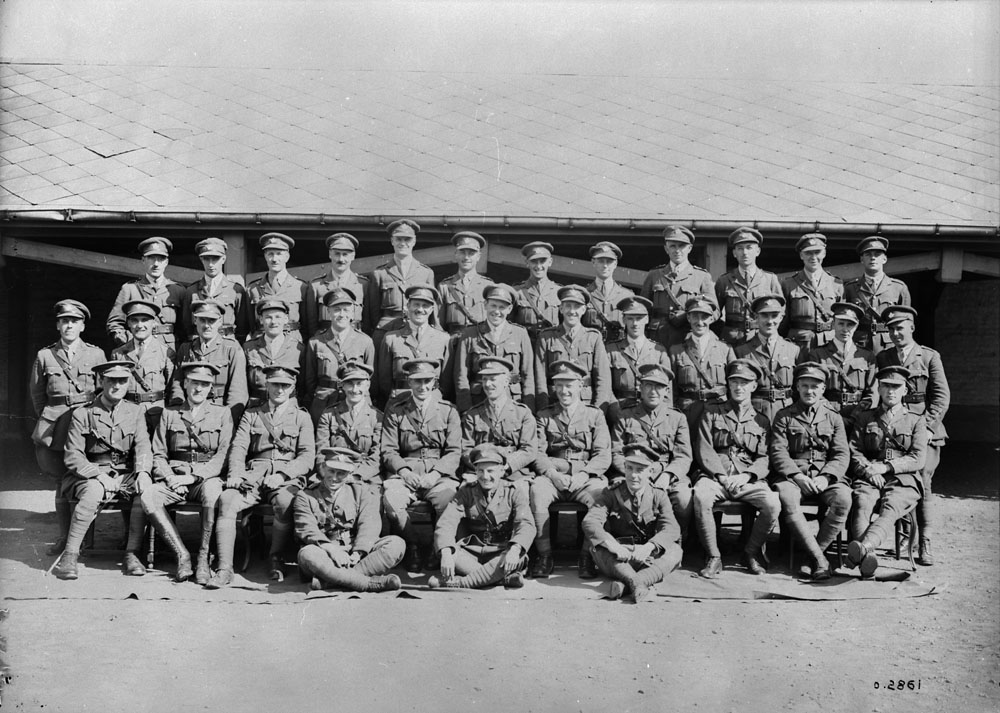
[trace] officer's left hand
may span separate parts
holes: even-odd
[[[455,564],[453,552],[451,548],[445,548],[440,551],[441,559],[440,572],[442,577],[445,581],[452,579],[455,575]]]
[[[351,566],[351,557],[344,547],[336,543],[326,543],[322,546],[335,564],[340,567],[347,567]]]
[[[349,556],[350,560],[350,566],[355,566],[361,561],[362,557],[361,553],[356,551],[352,551]]]
[[[631,554],[631,561],[638,563],[643,563],[649,560],[652,556],[655,547],[649,543],[644,544],[635,546]]]
[[[283,474],[279,473],[272,473],[263,478],[262,485],[270,489],[276,489],[282,486],[285,481]]]
[[[870,483],[876,488],[880,490],[884,488],[886,483],[885,479],[881,474],[875,473],[871,473],[869,477]]]
[[[500,565],[503,569],[504,575],[509,575],[516,571],[520,565],[522,554],[521,546],[517,544],[512,544],[508,550],[502,555],[502,559]]]
[[[796,484],[804,495],[816,495],[816,487],[812,479],[807,476],[802,474],[794,475],[792,479]]]

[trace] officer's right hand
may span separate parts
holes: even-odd
[[[612,540],[602,544],[602,546],[608,549],[610,553],[614,556],[618,562],[627,562],[631,557],[631,552],[617,541]]]
[[[399,476],[410,489],[416,490],[421,487],[421,477],[411,469],[407,469],[399,472]]]
[[[453,551],[451,548],[446,548],[441,550],[441,560],[440,571],[442,578],[447,581],[451,579],[455,576],[455,563]]]
[[[223,488],[229,490],[240,490],[244,482],[241,478],[229,478],[224,482]]]
[[[569,474],[564,474],[552,469],[545,474],[552,482],[555,487],[560,490],[566,490],[570,487],[571,480]]]
[[[804,495],[815,495],[817,492],[816,487],[811,478],[808,477],[802,474],[793,476],[792,480],[796,483]]]
[[[871,473],[869,479],[871,484],[877,489],[881,490],[885,487],[886,483],[884,476],[880,474],[875,473]]]
[[[347,567],[351,566],[351,560],[350,555],[344,547],[336,543],[325,543],[321,546],[327,553],[335,564],[340,567]]]

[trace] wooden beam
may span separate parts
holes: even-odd
[[[952,284],[961,282],[964,259],[964,251],[959,248],[946,247],[941,250],[941,261],[940,268],[935,277],[937,281],[948,284]]]
[[[1000,278],[1000,259],[968,253],[964,253],[963,264],[963,270],[967,272],[989,276],[995,278]]]
[[[936,251],[889,258],[886,273],[896,278],[898,275],[938,270],[941,264],[941,253]],[[826,271],[837,276],[845,281],[859,277],[863,274],[863,269],[859,262],[839,265],[825,266]],[[779,279],[783,279],[796,273],[797,271],[778,273]]]
[[[577,282],[582,284],[589,283],[594,277],[592,265],[590,261],[555,255],[553,259],[553,263],[550,272],[573,278]],[[490,245],[490,263],[513,267],[523,268],[527,271],[523,255],[518,249],[500,245]],[[615,274],[616,280],[624,286],[637,289],[641,286],[646,276],[646,271],[623,267],[618,267]]]
[[[141,260],[13,238],[5,238],[2,247],[2,254],[6,256],[99,272],[131,277],[140,277],[146,272]],[[166,272],[166,276],[182,284],[187,284],[201,278],[202,272],[173,265],[168,265]]]

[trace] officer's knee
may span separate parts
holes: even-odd
[[[385,552],[389,557],[397,560],[401,560],[405,553],[406,547],[406,543],[400,536],[390,535],[379,540],[376,544],[376,548]]]
[[[138,500],[145,512],[150,512],[158,508],[162,505],[163,501],[161,494],[156,486],[145,488],[138,496]]]
[[[237,490],[225,490],[218,500],[218,507],[219,518],[228,518],[235,519],[242,508],[243,503],[243,499]]]
[[[202,507],[214,507],[221,496],[223,491],[221,481],[216,478],[202,482],[202,487],[200,493],[200,503]]]
[[[76,500],[80,503],[99,504],[105,496],[105,490],[102,484],[95,480],[88,480],[76,489]]]
[[[801,491],[796,484],[788,481],[784,481],[776,485],[777,492],[776,492],[781,510],[789,515],[794,515],[799,512],[801,503]]]

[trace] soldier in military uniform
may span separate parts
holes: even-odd
[[[511,321],[524,327],[527,331],[530,339],[534,341],[542,330],[552,328],[559,324],[560,302],[557,293],[561,286],[548,278],[548,272],[552,264],[553,246],[548,243],[535,241],[523,246],[521,251],[529,271],[528,279],[514,286],[517,295],[517,299]]]
[[[215,509],[223,488],[221,478],[233,432],[232,418],[229,409],[209,403],[208,398],[218,367],[209,363],[188,362],[180,367],[186,399],[183,404],[167,408],[160,419],[152,440],[152,480],[138,483],[139,496],[134,498],[123,569],[127,575],[142,576],[146,571],[137,555],[141,546],[147,517],[178,556],[178,580],[182,581],[192,575],[190,557],[166,508],[182,502],[195,502],[201,505],[201,538],[194,575],[196,583],[203,585],[210,579],[209,552],[215,520]]]
[[[168,347],[160,340],[153,338],[153,330],[160,308],[154,303],[138,300],[124,304],[123,311],[126,315],[128,330],[132,338],[127,342],[113,350],[111,359],[128,361],[133,364],[132,372],[133,380],[125,399],[137,404],[144,412],[150,434],[154,431],[165,404],[166,390],[173,373],[174,350]]]
[[[805,547],[813,561],[811,575],[813,580],[828,580],[831,575],[825,551],[834,541],[846,522],[851,508],[851,492],[846,473],[850,460],[844,423],[836,409],[822,398],[827,376],[825,368],[814,362],[804,362],[796,367],[794,375],[798,398],[794,404],[778,412],[772,427],[769,454],[772,485],[779,496],[783,521],[797,540]],[[820,501],[826,511],[817,536],[812,536],[800,507],[802,500],[807,498]]]
[[[668,351],[674,379],[673,405],[686,414],[691,430],[696,427],[706,404],[724,403],[726,399],[726,366],[736,358],[732,347],[719,339],[710,329],[716,315],[716,304],[704,296],[694,296],[685,303],[685,313],[691,328],[681,343],[671,346]]]
[[[407,556],[411,571],[420,572],[427,563],[418,545],[416,533],[407,513],[407,506],[418,500],[429,502],[439,518],[458,487],[457,474],[460,462],[461,429],[457,410],[452,404],[441,399],[437,390],[439,363],[435,360],[421,358],[408,361],[401,366],[406,375],[410,394],[386,407],[381,438],[381,448],[384,477],[383,488],[383,504],[386,515],[407,542]]]
[[[288,321],[284,326],[284,331],[293,338],[304,341],[304,307],[307,296],[307,284],[287,271],[287,264],[290,258],[290,250],[295,246],[295,241],[287,235],[272,232],[262,235],[258,241],[267,265],[267,271],[264,276],[250,283],[247,288],[248,304],[248,313],[251,319],[251,337],[257,337],[262,331],[262,326],[257,309],[257,304],[264,300],[280,300],[288,306]]]
[[[854,512],[850,525],[849,561],[852,566],[859,566],[863,577],[872,576],[878,565],[876,550],[893,531],[895,522],[922,498],[924,482],[921,472],[925,465],[926,449],[930,432],[923,416],[907,409],[903,401],[908,382],[914,377],[905,367],[890,365],[877,371],[879,408],[866,411],[859,416],[849,440],[853,486]],[[881,512],[875,521],[871,523],[871,515],[880,496],[882,500]],[[892,354],[891,349],[882,354]]]
[[[274,513],[269,559],[269,578],[282,582],[284,575],[282,554],[287,546],[292,528],[292,500],[305,484],[305,478],[313,468],[315,457],[315,441],[312,423],[306,411],[300,408],[293,397],[299,370],[288,367],[272,366],[265,369],[267,384],[267,401],[246,411],[232,440],[228,458],[228,471],[222,495],[219,499],[216,532],[218,559],[217,570],[206,586],[213,590],[232,583],[236,524],[239,513],[261,502],[271,504]]]
[[[624,299],[617,303],[616,307],[624,322],[624,335],[621,340],[609,344],[607,348],[609,361],[614,408],[609,409],[609,414],[616,410],[628,408],[639,402],[639,371],[642,366],[656,364],[670,369],[670,358],[667,349],[662,345],[647,338],[646,329],[653,304],[645,298],[632,296]],[[673,403],[672,394],[668,393],[666,397],[668,403]]]
[[[59,532],[56,542],[49,549],[47,554],[56,555],[63,551],[70,522],[70,506],[62,491],[61,482],[66,471],[64,460],[64,446],[73,408],[92,401],[98,384],[93,367],[105,362],[106,356],[101,349],[80,339],[91,313],[83,303],[69,299],[57,302],[54,307],[59,340],[39,350],[29,376],[29,390],[32,406],[37,420],[31,436],[39,470],[55,482],[55,503]]]
[[[589,373],[585,366],[565,359],[551,364],[549,378],[554,385],[555,402],[538,412],[538,454],[535,461],[536,476],[530,485],[530,502],[537,529],[535,543],[537,555],[531,570],[531,577],[547,578],[554,569],[549,532],[550,524],[549,506],[555,502],[579,502],[589,507],[600,490],[607,483],[605,475],[611,465],[611,445],[609,432],[604,416],[599,409],[582,402],[581,395],[584,380]],[[592,561],[588,552],[583,552],[578,563],[578,571],[587,577]]]
[[[483,293],[486,318],[476,326],[466,328],[456,344],[454,378],[456,393],[456,404],[461,414],[484,399],[479,376],[479,363],[486,357],[502,357],[512,364],[509,384],[512,396],[530,409],[534,409],[535,389],[533,351],[527,331],[524,327],[507,321],[516,299],[513,289],[503,283],[485,287]]]
[[[353,475],[356,480],[368,484],[370,489],[378,496],[381,491],[381,463],[380,442],[384,415],[370,403],[369,395],[372,373],[372,368],[363,362],[347,361],[338,368],[336,379],[343,394],[342,398],[324,410],[319,418],[316,435],[317,453],[317,468],[325,457],[320,451],[326,447],[348,448],[357,454]]]
[[[123,284],[107,317],[107,331],[116,347],[123,344],[128,340],[125,315],[122,308],[126,302],[141,300],[156,303],[160,308],[158,322],[152,330],[170,349],[176,349],[180,328],[178,323],[185,287],[164,276],[169,257],[173,247],[171,241],[162,237],[152,237],[140,242],[138,248],[146,271],[142,278]]]
[[[394,251],[392,260],[382,264],[372,272],[368,285],[368,292],[363,302],[368,316],[367,325],[373,330],[372,337],[377,353],[386,332],[394,328],[389,324],[404,315],[406,290],[415,285],[434,285],[434,273],[428,266],[416,260],[412,254],[420,228],[416,222],[408,219],[401,219],[391,223],[386,229]]]
[[[182,324],[186,335],[192,336],[196,333],[193,314],[196,304],[203,301],[212,301],[221,307],[223,312],[222,323],[218,331],[221,335],[234,337],[240,344],[245,340],[249,330],[248,301],[244,285],[238,280],[230,277],[223,272],[227,257],[227,244],[219,238],[210,237],[197,243],[195,249],[203,267],[204,276],[186,287],[182,297]]]
[[[640,399],[638,403],[615,414],[611,420],[612,468],[610,472],[612,478],[626,477],[627,473],[625,451],[632,444],[642,444],[656,456],[647,474],[651,482],[667,493],[682,535],[686,538],[689,524],[693,515],[692,492],[689,474],[693,461],[689,425],[684,414],[670,406],[669,397],[674,376],[669,368],[658,364],[640,366]]]
[[[843,301],[844,289],[841,279],[826,272],[822,267],[826,254],[826,237],[819,233],[811,233],[801,237],[794,246],[803,263],[803,269],[782,280],[781,290],[787,305],[787,313],[780,332],[797,345],[805,356],[813,348],[823,345],[833,338],[832,303]]]
[[[537,450],[537,425],[534,415],[528,407],[512,398],[509,383],[514,363],[502,357],[485,356],[479,360],[479,378],[485,399],[461,415],[462,437],[462,463],[467,481],[475,473],[475,464],[471,458],[474,447],[489,443],[503,455],[505,469],[503,477],[514,482],[522,482],[523,478],[530,477]]]
[[[589,293],[577,284],[559,288],[558,293],[562,322],[559,326],[541,331],[534,347],[534,368],[536,392],[535,403],[538,410],[544,409],[548,404],[551,396],[547,375],[553,363],[570,360],[586,368],[586,373],[582,382],[581,400],[585,403],[606,410],[612,401],[610,365],[606,348],[599,332],[582,326],[581,319],[590,300]]]
[[[440,388],[446,398],[450,398],[453,385],[451,378],[441,381],[442,375],[452,376],[454,368],[451,353],[451,339],[448,335],[430,323],[430,318],[441,299],[434,285],[415,285],[406,289],[406,320],[401,328],[386,333],[378,349],[376,394],[379,401],[388,407],[389,403],[407,389],[408,378],[403,369],[404,363],[416,359],[436,360],[440,366],[438,374]]]
[[[217,330],[221,324],[222,312],[218,305],[207,301],[196,305],[194,315],[197,334],[191,341],[182,344],[177,354],[177,364],[191,361],[215,363],[219,368],[209,399],[212,403],[230,408],[234,423],[238,423],[248,400],[246,357],[241,347],[233,338],[220,335]],[[185,397],[182,386],[175,373],[171,386],[170,405],[177,405],[183,402]]]
[[[766,295],[753,300],[752,307],[756,316],[757,334],[748,342],[736,348],[735,353],[737,358],[750,360],[755,363],[761,373],[752,401],[754,407],[772,423],[778,411],[792,404],[794,366],[804,356],[797,345],[779,336],[778,329],[784,315],[785,299],[779,295]]]
[[[302,546],[298,553],[298,563],[303,575],[312,578],[312,590],[334,587],[357,591],[376,592],[398,590],[401,586],[399,576],[387,573],[402,560],[405,547],[402,539],[396,536],[379,537],[381,522],[377,496],[350,477],[359,462],[359,454],[345,448],[327,446],[320,451],[319,482],[297,493],[292,504],[296,536]]]
[[[362,332],[367,333],[371,331],[364,308],[364,300],[368,291],[369,277],[354,272],[351,268],[358,244],[357,239],[349,233],[339,232],[327,237],[325,243],[328,251],[330,263],[329,271],[309,282],[307,286],[307,296],[304,304],[306,333],[310,338],[314,338],[331,325],[333,306],[326,301],[326,295],[335,290],[347,290],[353,297],[353,308],[349,318],[349,323]]]
[[[770,421],[753,407],[750,397],[762,375],[756,363],[739,358],[727,366],[728,399],[725,404],[707,404],[700,420],[694,442],[694,454],[696,463],[694,493],[694,513],[702,545],[706,553],[706,566],[699,572],[702,577],[715,578],[722,570],[722,561],[717,542],[716,526],[712,510],[715,503],[725,500],[737,500],[748,504],[758,512],[741,560],[749,573],[757,575],[764,574],[762,547],[779,516],[780,506],[778,494],[770,489],[767,484],[768,466],[767,445],[770,427]]]
[[[692,297],[703,295],[715,301],[714,283],[709,271],[689,263],[689,256],[695,239],[693,234],[687,227],[672,225],[664,229],[664,249],[670,262],[650,270],[640,290],[640,295],[654,303],[653,319],[650,327],[657,339],[668,348],[682,341],[689,327],[685,306]]]
[[[774,273],[760,269],[757,264],[763,243],[763,236],[758,230],[742,225],[729,235],[728,244],[737,263],[737,267],[721,276],[715,283],[715,293],[723,321],[719,336],[725,342],[735,347],[744,343],[755,335],[756,323],[751,304],[756,297],[781,293],[781,283]]]
[[[875,394],[875,357],[869,350],[856,346],[854,336],[862,316],[862,310],[856,305],[842,302],[832,304],[834,339],[810,351],[807,359],[821,364],[826,371],[826,391],[824,398],[834,406],[845,421],[845,425],[850,429],[857,414],[872,407]]]
[[[911,302],[910,294],[906,284],[885,274],[884,269],[887,260],[888,240],[880,236],[869,236],[860,241],[856,247],[864,272],[862,276],[848,281],[844,286],[844,300],[861,307],[861,323],[854,337],[859,346],[876,354],[892,346],[887,327],[881,317],[885,309],[892,306],[909,306]]]
[[[623,252],[612,242],[602,241],[591,247],[589,251],[595,278],[586,288],[591,298],[581,322],[585,327],[598,330],[602,336],[602,341],[606,344],[625,339],[623,316],[618,307],[619,303],[626,299],[634,296],[634,292],[616,282],[613,276]]]
[[[369,369],[374,369],[375,355],[374,343],[369,335],[362,332],[352,319],[356,306],[354,294],[345,288],[333,288],[323,296],[324,307],[331,320],[329,326],[312,337],[308,343],[305,357],[304,392],[307,399],[312,394],[309,410],[314,422],[317,423],[323,411],[336,405],[342,396],[337,376],[339,369],[351,361],[367,365]],[[367,385],[371,390],[371,381]]]
[[[64,461],[68,471],[62,483],[63,495],[69,500],[78,501],[72,515],[64,549],[52,573],[60,579],[78,579],[77,563],[82,541],[105,500],[112,497],[127,501],[133,497],[135,481],[148,476],[152,466],[150,442],[143,413],[137,405],[124,400],[131,377],[129,362],[111,361],[93,367],[100,378],[101,394],[73,411],[66,439]]]
[[[469,457],[475,469],[475,480],[462,484],[437,521],[434,536],[434,546],[440,557],[440,578],[433,576],[428,579],[428,587],[483,588],[502,582],[507,589],[523,587],[523,572],[528,562],[527,553],[536,534],[527,491],[504,479],[508,466],[504,455],[489,443],[473,448]]]
[[[290,334],[285,331],[289,316],[289,306],[279,299],[265,298],[256,303],[255,310],[258,323],[260,327],[258,335],[242,345],[246,360],[247,370],[247,379],[251,406],[259,405],[267,399],[265,368],[272,366],[282,366],[300,369],[304,360],[304,351],[303,344],[297,335]]]
[[[455,249],[455,260],[458,266],[458,273],[442,280],[438,286],[441,301],[439,309],[438,325],[456,341],[466,328],[480,324],[485,318],[484,293],[487,288],[494,283],[492,279],[476,272],[481,253],[486,244],[485,239],[477,233],[470,231],[460,231],[451,238]]]
[[[641,443],[627,445],[621,454],[625,477],[600,492],[583,521],[583,529],[591,544],[591,552],[599,570],[605,575],[613,579],[610,596],[613,601],[619,599],[629,591],[637,604],[649,600],[656,584],[679,566],[682,556],[681,533],[668,497],[662,486],[652,483],[661,456]]]
[[[934,527],[932,480],[940,461],[940,452],[948,437],[943,421],[950,405],[950,390],[939,352],[914,341],[916,310],[907,306],[887,307],[882,314],[882,320],[886,324],[894,347],[885,349],[876,356],[876,368],[903,366],[908,370],[908,392],[902,398],[903,405],[914,414],[924,416],[928,431],[925,464],[920,473],[922,480],[922,496],[916,510],[917,525],[920,531],[918,565],[932,566],[931,537]]]

